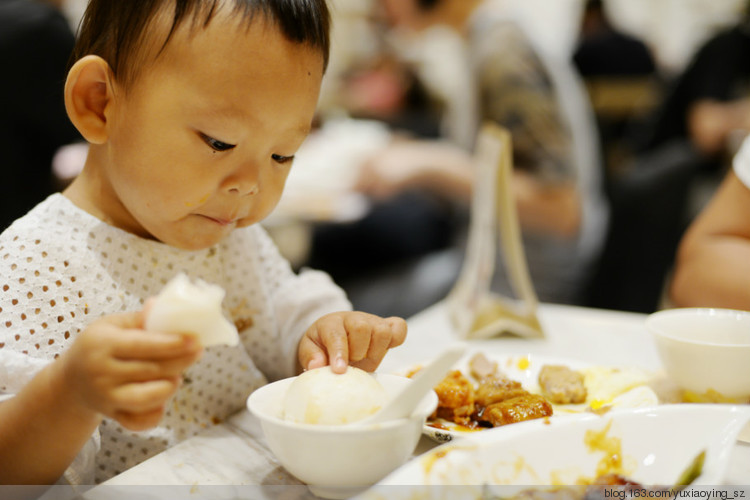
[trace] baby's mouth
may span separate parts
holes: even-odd
[[[206,215],[201,216],[221,226],[229,226],[234,224],[240,219],[236,218],[231,218],[217,217]]]

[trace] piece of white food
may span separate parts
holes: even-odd
[[[236,327],[223,316],[221,305],[226,292],[219,286],[198,279],[193,283],[184,273],[180,273],[169,282],[158,295],[146,319],[146,329],[158,331],[195,334],[204,347],[220,344],[237,345],[239,341],[239,337]]]

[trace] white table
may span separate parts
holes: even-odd
[[[279,465],[267,447],[257,420],[246,411],[242,411],[228,421],[186,441],[128,470],[84,494],[86,500],[121,498],[160,498],[152,486],[143,489],[143,495],[136,495],[132,485],[159,485],[184,486],[182,490],[169,490],[169,498],[177,498],[180,491],[188,498],[247,498],[275,497],[273,485],[302,485]],[[506,337],[482,341],[472,341],[471,347],[491,347],[492,352],[560,357],[606,365],[630,365],[658,371],[660,366],[655,347],[644,325],[645,316],[639,314],[543,304],[539,313],[546,335],[545,339],[530,339]],[[439,304],[428,309],[409,320],[409,334],[405,344],[391,351],[378,370],[387,372],[400,370],[431,358],[446,344],[456,339],[443,307]],[[730,485],[748,485],[750,481],[750,444],[739,442],[735,445],[726,483]],[[254,489],[252,495],[238,493],[243,485],[263,485],[266,489]],[[436,445],[424,437],[415,452],[420,453]],[[306,488],[299,486],[292,498],[304,497]],[[124,489],[122,497],[115,496],[119,485],[131,485]]]
[[[508,354],[532,354],[565,358],[610,365],[632,365],[651,370],[659,370],[660,364],[655,348],[644,327],[645,315],[625,312],[545,304],[540,307],[539,317],[546,334],[545,339],[530,339],[510,336],[485,340],[471,341],[472,348],[480,349],[487,346],[497,353],[499,349]],[[393,371],[429,359],[437,354],[445,344],[456,340],[456,335],[451,325],[445,309],[440,303],[409,319],[409,337],[404,345],[391,351],[381,365],[380,370]]]

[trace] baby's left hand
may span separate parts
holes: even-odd
[[[361,312],[339,312],[326,315],[316,321],[306,332],[299,345],[298,358],[303,369],[313,369],[330,364],[333,371],[337,373],[344,373],[348,364],[372,373],[376,369],[389,349],[401,345],[406,338],[407,326],[403,319],[395,317],[385,318]]]

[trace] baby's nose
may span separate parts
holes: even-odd
[[[253,195],[257,194],[259,189],[257,183],[253,183],[250,187],[244,188],[238,185],[229,189],[229,192],[233,194],[238,194],[244,196],[249,195]]]
[[[224,187],[230,194],[245,196],[258,194],[259,188],[259,180],[257,172],[253,169],[247,169],[240,170],[225,180]]]

